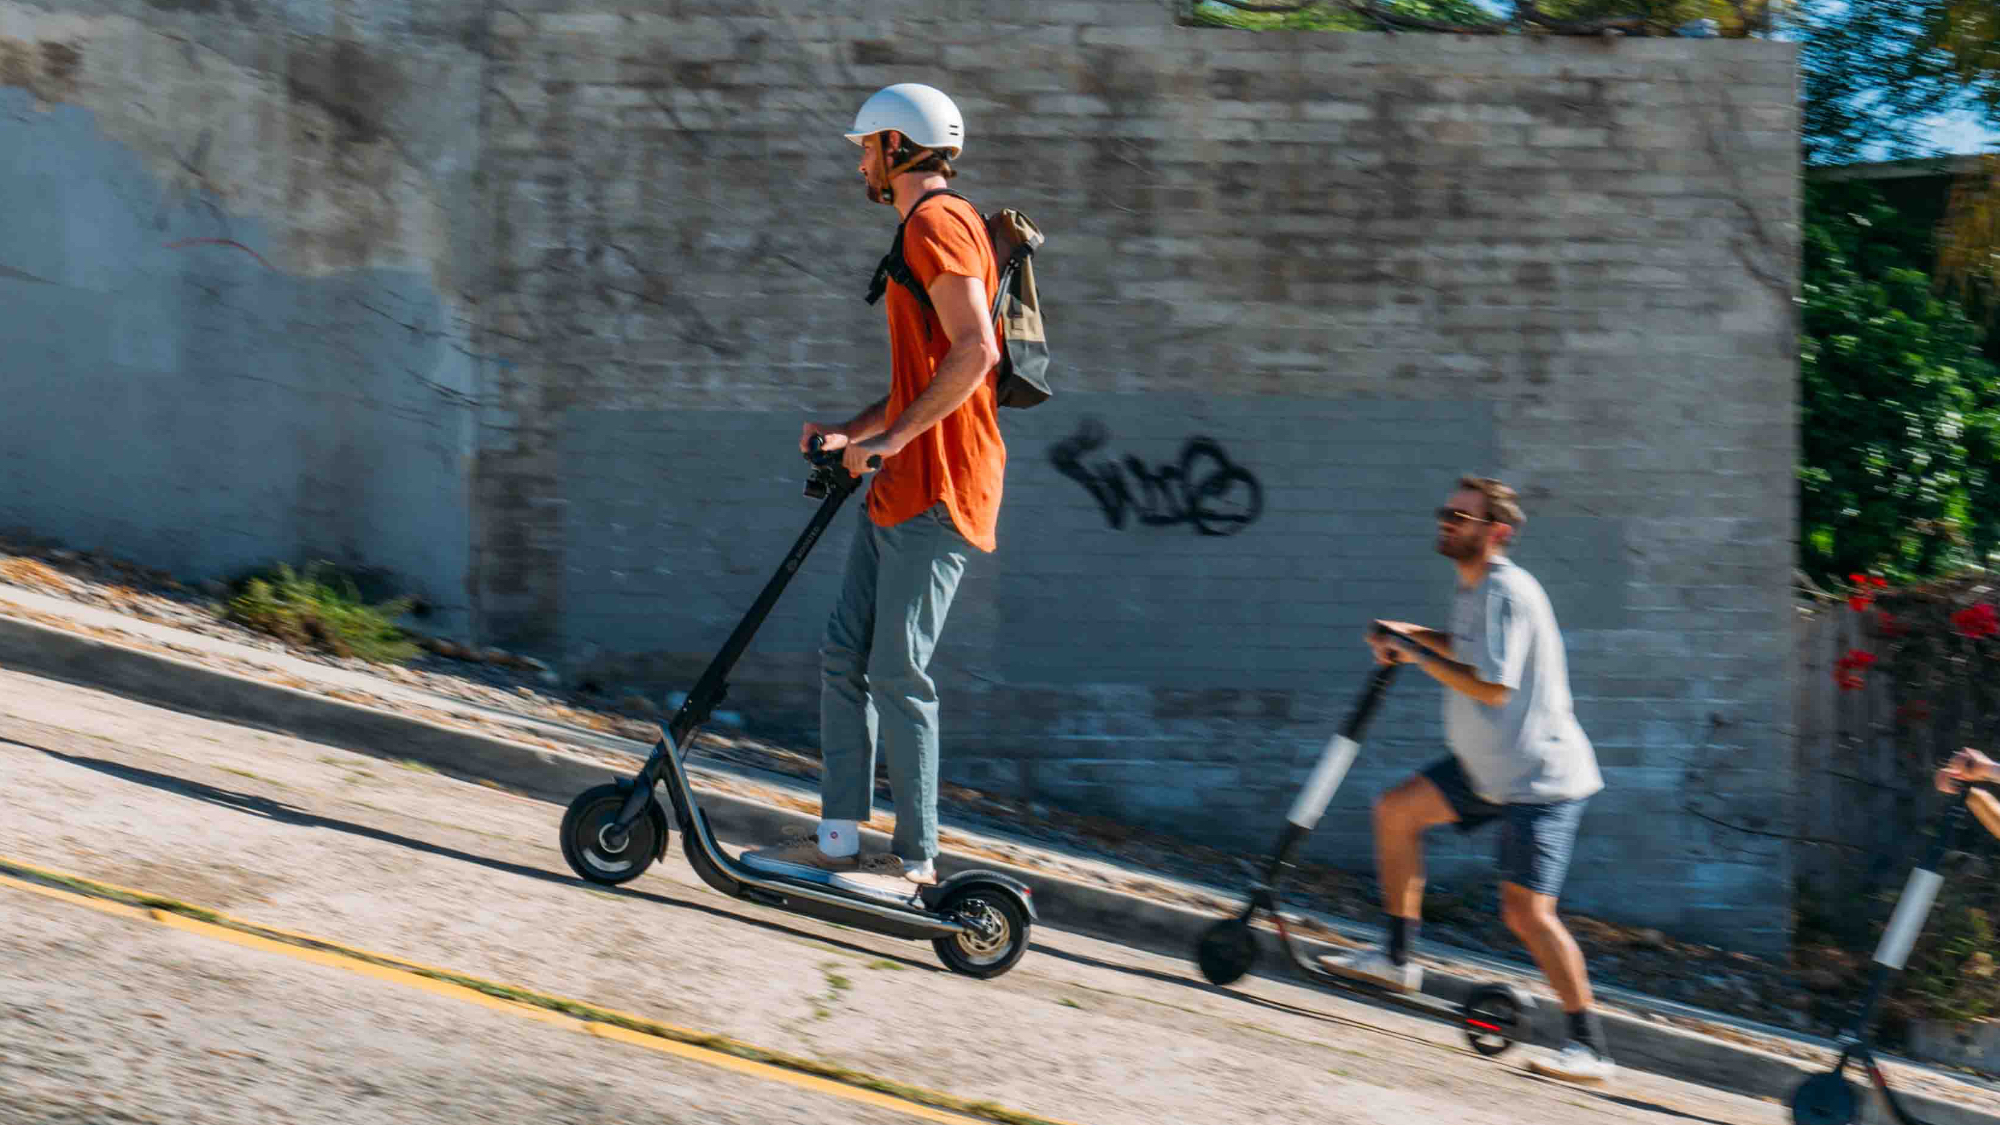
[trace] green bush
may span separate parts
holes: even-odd
[[[1996,935],[1992,906],[2000,897],[2000,882],[1990,874],[1948,874],[1928,921],[1925,934],[1916,947],[1907,968],[1906,995],[1921,1018],[1964,1022],[2000,1016],[2000,971],[1996,971],[1995,956],[2000,953],[2000,935]]]
[[[1982,334],[1955,302],[1937,296],[1923,263],[1922,237],[1866,185],[1817,185],[1806,192],[1802,246],[1801,357],[1800,564],[1819,581],[1851,572],[1879,572],[1900,580],[1929,578],[1985,563],[2000,536],[2000,375],[1982,354]]]
[[[420,651],[393,621],[409,611],[412,603],[405,598],[370,605],[364,601],[354,581],[335,570],[329,563],[310,564],[302,574],[281,563],[272,571],[248,577],[226,607],[223,617],[291,643],[345,657],[356,657],[378,663],[401,663]]]

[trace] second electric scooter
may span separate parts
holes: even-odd
[[[841,452],[824,450],[816,437],[805,456],[812,466],[804,494],[823,503],[776,572],[669,722],[637,775],[588,789],[572,801],[559,829],[564,856],[577,875],[596,883],[615,886],[636,878],[667,852],[671,827],[654,789],[664,783],[688,862],[708,885],[726,895],[803,915],[905,939],[930,939],[940,960],[951,970],[983,980],[1006,973],[1026,952],[1035,915],[1029,887],[1003,874],[987,870],[963,870],[938,884],[921,886],[898,879],[869,880],[789,864],[783,874],[754,869],[727,853],[713,835],[682,764],[705,721],[726,695],[728,674],[842,504],[862,483],[844,469]]]
[[[1358,753],[1360,738],[1400,665],[1382,665],[1374,670],[1361,697],[1338,735],[1331,740],[1292,808],[1272,858],[1261,879],[1250,888],[1248,902],[1239,916],[1221,920],[1205,931],[1196,948],[1196,959],[1205,978],[1214,985],[1229,985],[1249,972],[1258,958],[1252,919],[1261,910],[1272,917],[1281,944],[1296,968],[1311,980],[1459,1025],[1474,1050],[1485,1056],[1497,1056],[1531,1035],[1534,1000],[1525,989],[1496,983],[1477,986],[1461,1006],[1418,992],[1402,992],[1329,972],[1310,961],[1294,940],[1288,920],[1278,905],[1278,886],[1294,852],[1319,821]]]
[[[1795,1125],[1849,1125],[1859,1114],[1858,1098],[1843,1073],[1851,1060],[1859,1067],[1882,1096],[1895,1120],[1904,1125],[1925,1125],[1911,1114],[1891,1089],[1873,1053],[1870,1040],[1872,1017],[1892,974],[1901,970],[1922,930],[1943,880],[1938,870],[1947,850],[1952,848],[1963,831],[1968,810],[1994,835],[2000,838],[2000,803],[1991,794],[1966,786],[1962,800],[1951,803],[1921,863],[1911,872],[1874,956],[1875,965],[1871,982],[1850,1029],[1838,1040],[1843,1050],[1833,1069],[1805,1080],[1793,1092],[1790,1107]]]

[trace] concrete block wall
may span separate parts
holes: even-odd
[[[1753,836],[1790,784],[1786,582],[1792,557],[1796,135],[1794,47],[1780,43],[1241,33],[1184,28],[1155,0],[984,4],[778,0],[381,0],[343,5],[74,0],[61,12],[0,0],[1,187],[32,204],[0,219],[0,283],[26,312],[5,320],[21,409],[0,413],[0,518],[198,570],[310,547],[385,564],[494,642],[561,659],[572,670],[667,690],[686,687],[807,519],[794,443],[802,418],[845,415],[885,390],[886,334],[861,296],[894,215],[865,201],[844,130],[869,91],[908,79],[948,89],[969,118],[961,191],[1030,213],[1051,236],[1038,268],[1055,352],[1056,399],[1004,419],[1011,459],[998,553],[974,561],[939,652],[947,777],[1231,845],[1261,848],[1366,671],[1359,631],[1375,615],[1442,621],[1450,581],[1426,519],[1461,471],[1495,473],[1523,488],[1532,522],[1517,555],[1548,587],[1568,640],[1578,704],[1611,786],[1592,808],[1570,885],[1572,905],[1742,947],[1780,949],[1788,932],[1788,859]],[[856,512],[817,551],[740,670],[733,701],[764,724],[812,727],[817,641]],[[1367,798],[1441,750],[1437,687],[1413,675],[1401,682],[1313,846],[1320,859],[1365,865]],[[1440,837],[1430,853],[1440,877],[1483,873],[1493,841]],[[1198,504],[1175,484],[1183,467],[1217,488]]]
[[[1054,400],[1003,420],[1011,458],[997,554],[974,562],[939,648],[947,779],[1112,815],[1211,842],[1260,848],[1366,672],[1359,632],[1374,615],[1442,621],[1451,582],[1426,518],[1462,471],[1495,473],[1523,488],[1532,520],[1518,557],[1547,584],[1568,637],[1579,707],[1611,786],[1591,809],[1569,901],[1681,932],[1778,949],[1788,933],[1785,856],[1684,811],[1693,789],[1723,793],[1722,818],[1768,810],[1788,783],[1785,586],[1791,555],[1796,133],[1793,48],[1771,43],[1240,34],[1179,28],[1162,4],[686,3],[672,7],[598,2],[514,4],[493,23],[484,161],[496,259],[482,349],[507,356],[481,427],[482,606],[497,639],[543,645],[606,677],[684,689],[808,519],[793,443],[803,418],[845,415],[885,390],[882,316],[859,300],[894,217],[864,201],[844,127],[869,91],[905,79],[947,89],[969,119],[959,187],[986,206],[1019,206],[1050,233],[1039,271],[1056,359]],[[816,646],[852,530],[844,514],[750,652],[733,699],[767,722],[812,730]],[[1441,749],[1438,687],[1414,675],[1402,682],[1313,846],[1322,859],[1364,864],[1368,797]],[[1257,519],[1205,535],[1171,478],[1193,438],[1210,438],[1262,493]],[[1130,502],[1121,525],[1053,456],[1094,421],[1104,436],[1079,462],[1122,473]],[[1433,871],[1477,877],[1492,851],[1487,837],[1436,840]],[[1233,476],[1215,503],[1241,513],[1249,486]]]

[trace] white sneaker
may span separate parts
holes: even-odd
[[[1535,1072],[1549,1077],[1576,1082],[1599,1082],[1609,1079],[1615,1072],[1615,1064],[1581,1041],[1569,1040],[1560,1051],[1548,1057],[1531,1059],[1528,1066]]]
[[[927,859],[922,861],[905,862],[902,867],[902,874],[908,881],[921,885],[935,885],[938,881],[934,860]]]
[[[771,847],[743,851],[739,857],[745,865],[767,873],[796,874],[792,869],[803,868],[832,872],[852,872],[858,869],[858,858],[854,856],[836,857],[827,855],[821,848],[816,834],[808,832],[791,836]]]
[[[1397,991],[1417,991],[1421,988],[1423,969],[1412,959],[1399,967],[1380,948],[1339,955],[1323,955],[1318,958],[1319,965],[1330,973],[1366,982]]]

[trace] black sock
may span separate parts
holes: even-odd
[[[1594,1009],[1588,1008],[1567,1014],[1570,1038],[1582,1042],[1602,1057],[1608,1057],[1598,1016]]]
[[[1408,919],[1390,914],[1388,918],[1388,939],[1387,954],[1392,963],[1400,967],[1407,963],[1409,956],[1409,948],[1420,927],[1420,920]]]

